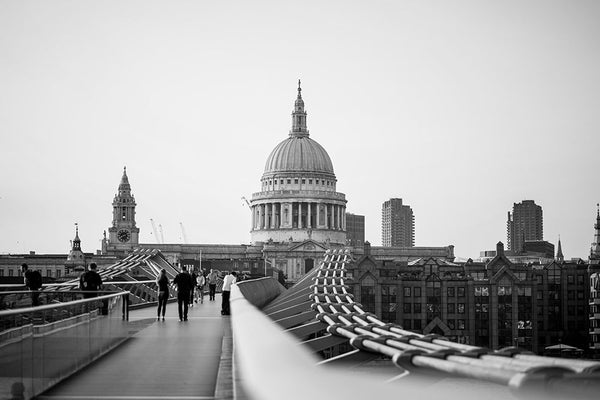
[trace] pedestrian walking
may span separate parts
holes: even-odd
[[[237,274],[234,270],[231,273],[226,275],[223,280],[222,299],[222,312],[221,310],[222,315],[230,315],[230,297],[231,285],[235,283]]]
[[[94,263],[91,263],[88,268],[88,271],[81,274],[80,279],[80,290],[84,291],[83,297],[84,299],[89,298],[97,297],[97,291],[102,289],[102,281],[101,277],[96,270],[98,266]]]
[[[190,292],[189,300],[188,303],[190,307],[193,307],[195,294],[196,283],[197,275],[195,269],[191,272],[192,283],[193,282]]]
[[[40,272],[37,270],[29,270],[28,265],[24,262],[21,266],[21,270],[23,274],[24,278],[24,284],[31,292],[32,306],[39,306],[39,298],[40,294],[39,291],[42,287],[42,278]]]
[[[166,274],[166,270],[162,269],[157,277],[156,282],[158,286],[158,300],[157,317],[157,321],[160,319],[162,313],[162,320],[165,320],[166,307],[169,297],[169,280]]]
[[[208,273],[207,279],[209,287],[209,301],[213,301],[215,300],[216,288],[218,279],[218,275],[216,271],[212,269],[211,269],[209,275]]]
[[[204,272],[205,271],[201,270],[196,279],[196,297],[195,302],[197,303],[199,297],[201,305],[203,303],[204,291],[204,287],[206,282],[206,278],[204,276]]]
[[[181,266],[181,272],[177,274],[172,283],[177,286],[177,292],[178,312],[180,321],[187,321],[188,317],[188,304],[190,296],[190,292],[194,284],[190,275],[187,271],[185,266]]]

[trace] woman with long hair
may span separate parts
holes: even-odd
[[[158,302],[157,317],[157,321],[159,321],[161,316],[161,310],[162,312],[162,320],[165,321],[165,315],[167,302],[169,298],[169,280],[166,274],[166,270],[162,269],[157,277],[156,282],[158,286]]]

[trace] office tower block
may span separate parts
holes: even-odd
[[[410,206],[402,204],[402,199],[398,198],[393,198],[384,202],[382,206],[382,245],[388,247],[414,247],[414,217],[413,212]]]
[[[355,247],[358,246],[363,246],[365,241],[365,217],[362,215],[358,215],[350,213],[346,213],[346,223],[347,245]]]
[[[508,250],[515,254],[523,251],[525,241],[543,241],[543,218],[542,207],[538,205],[532,200],[524,200],[520,203],[514,203],[512,213],[508,211],[507,230],[507,240]]]

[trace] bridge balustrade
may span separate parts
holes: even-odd
[[[7,328],[0,332],[0,398],[32,398],[117,346],[128,337],[128,291],[103,295],[93,298],[32,307],[0,311],[0,325]]]
[[[262,307],[251,297],[245,299],[244,294],[253,292],[242,283],[232,288],[232,323],[236,363],[240,366],[240,379],[250,398],[264,399],[343,398],[391,398],[401,392],[403,397],[420,398],[440,394],[434,387],[441,380],[463,380],[464,390],[442,392],[445,398],[477,398],[497,391],[502,395],[492,398],[504,398],[513,394],[520,398],[595,399],[600,389],[600,362],[588,360],[575,360],[538,356],[517,348],[494,350],[452,342],[438,335],[425,335],[403,329],[400,325],[385,323],[376,315],[364,311],[363,306],[355,301],[346,284],[346,270],[353,261],[352,256],[345,250],[328,250],[320,267],[313,270],[294,286]],[[372,372],[370,381],[367,374],[352,374],[351,380],[346,377],[354,369],[366,367],[366,371],[397,370],[386,381]],[[427,392],[429,386],[434,386],[433,391]]]

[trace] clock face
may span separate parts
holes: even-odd
[[[127,242],[129,241],[131,236],[130,235],[129,231],[125,230],[120,230],[117,235],[119,241],[123,242]]]

